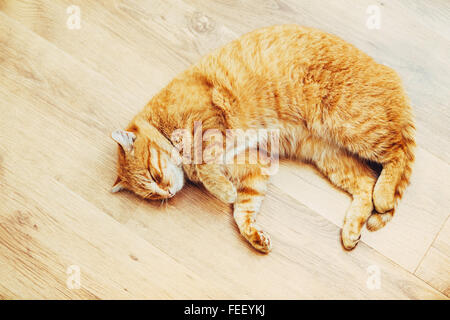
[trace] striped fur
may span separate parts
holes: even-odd
[[[203,130],[216,129],[223,133],[228,129],[267,129],[280,131],[280,156],[310,161],[335,185],[350,193],[353,199],[345,218],[342,233],[342,243],[346,249],[352,249],[359,240],[362,226],[368,221],[368,229],[373,230],[381,228],[392,218],[396,203],[402,196],[410,178],[414,156],[414,127],[412,111],[398,75],[392,69],[378,63],[350,44],[335,36],[313,29],[288,24],[256,30],[216,50],[182,73],[161,90],[133,120],[125,132],[115,135],[119,144],[119,176],[116,189],[124,187],[144,197],[149,191],[152,197],[165,198],[182,187],[181,167],[172,162],[168,156],[172,151],[171,133],[183,127],[193,133],[195,121],[201,121]],[[182,168],[187,178],[204,185],[206,189],[223,201],[234,204],[234,217],[242,235],[259,251],[268,252],[271,247],[270,237],[256,225],[256,216],[264,196],[267,179],[262,173],[262,165],[238,164],[183,163]],[[368,165],[368,161],[382,165],[381,175],[377,176]],[[130,142],[127,131],[137,135],[130,148],[126,145]]]

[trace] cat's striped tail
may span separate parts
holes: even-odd
[[[371,215],[367,222],[367,228],[371,231],[375,231],[383,227],[393,218],[395,211],[395,207],[397,203],[401,198],[406,188],[409,184],[412,170],[412,166],[415,159],[414,150],[416,145],[414,137],[415,127],[411,122],[402,132],[403,144],[398,156],[393,160],[384,165],[381,173],[374,188],[373,197],[374,206],[377,213]]]

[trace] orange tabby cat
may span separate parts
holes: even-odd
[[[115,131],[112,136],[119,144],[118,178],[113,188],[114,192],[126,188],[145,198],[158,199],[171,197],[182,188],[185,176],[191,181],[202,183],[206,189],[224,202],[234,204],[234,217],[241,233],[260,252],[269,252],[271,248],[270,238],[255,222],[266,188],[268,177],[261,163],[181,163],[179,150],[175,148],[172,133],[178,129],[185,128],[193,135],[195,121],[201,122],[203,130],[216,129],[225,134],[225,129],[279,129],[279,156],[312,162],[334,184],[352,195],[353,199],[346,215],[341,235],[345,249],[352,249],[359,242],[362,226],[367,222],[369,230],[376,230],[384,226],[393,216],[396,202],[402,195],[409,181],[414,154],[414,127],[411,110],[400,80],[393,70],[376,62],[358,49],[335,36],[314,29],[292,25],[283,25],[265,28],[251,32],[215,51],[177,77],[152,99],[132,121],[126,130]],[[379,176],[367,165],[367,160],[381,164],[383,168]]]

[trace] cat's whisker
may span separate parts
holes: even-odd
[[[160,208],[164,206],[164,209],[167,209],[168,207],[168,200],[167,198],[163,198],[161,201]],[[164,205],[165,203],[165,207]]]
[[[166,209],[170,208],[169,207],[169,199],[167,199],[166,202]]]

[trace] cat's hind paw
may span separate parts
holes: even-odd
[[[390,211],[383,213],[375,213],[370,216],[367,222],[367,229],[370,231],[376,231],[382,228],[392,219],[394,214],[394,210],[390,210]]]
[[[394,194],[395,190],[393,189],[392,185],[380,182],[377,182],[374,189],[373,194],[373,201],[375,209],[378,213],[384,213],[394,209],[395,203],[395,199]]]
[[[344,249],[349,251],[355,248],[359,241],[361,237],[361,233],[357,233],[350,231],[344,224],[344,226],[341,232],[341,241],[344,248]]]

